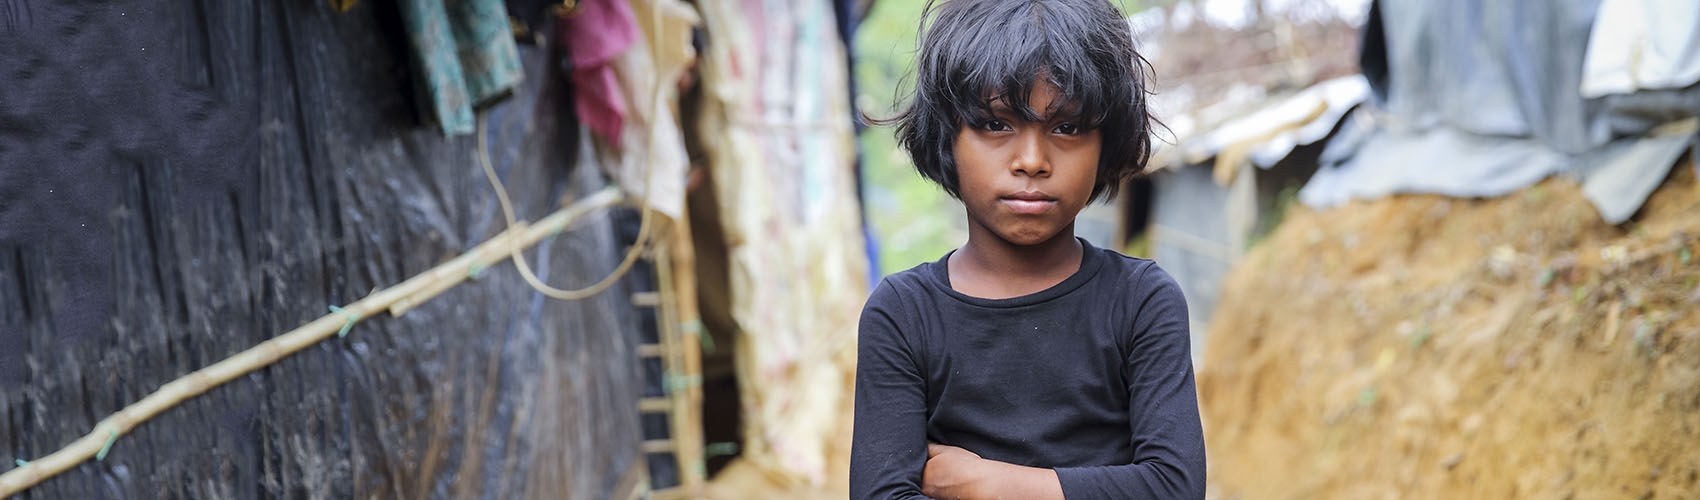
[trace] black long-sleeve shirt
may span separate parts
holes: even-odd
[[[1055,470],[1065,496],[1069,500],[1204,498],[1205,454],[1191,361],[1186,303],[1177,283],[1153,262],[1086,246],[1079,271],[1059,284],[1028,296],[984,300],[951,289],[945,258],[886,277],[867,301],[860,322],[854,429],[850,475],[852,499],[918,499],[929,441],[961,447],[990,460]]]

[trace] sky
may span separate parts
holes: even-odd
[[[1370,0],[1323,0],[1319,2],[1298,0],[1262,0],[1266,12],[1291,12],[1291,16],[1297,20],[1303,20],[1308,17],[1337,16],[1346,19],[1354,24],[1360,24],[1367,12]],[[1257,0],[1197,0],[1197,9],[1179,9],[1179,15],[1175,22],[1183,26],[1175,26],[1184,30],[1184,25],[1196,21],[1192,17],[1192,11],[1196,10],[1198,15],[1212,24],[1233,28],[1243,28],[1249,21],[1250,3]],[[1193,3],[1191,0],[1181,2],[1182,5]]]

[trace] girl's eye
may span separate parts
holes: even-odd
[[[1081,131],[1077,125],[1070,123],[1063,123],[1055,128],[1053,132],[1054,133],[1065,135],[1078,135]]]
[[[981,124],[981,129],[988,131],[1006,131],[1011,130],[1009,126],[1006,123],[999,120],[989,120]]]

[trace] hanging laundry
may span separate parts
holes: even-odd
[[[622,125],[627,112],[624,95],[612,63],[622,53],[631,46],[638,36],[638,30],[630,5],[624,0],[580,0],[572,11],[563,13],[558,21],[557,43],[567,51],[571,66],[570,76],[578,119],[602,139],[613,144],[620,144]]]
[[[502,0],[444,0],[448,13],[468,92],[472,98],[474,107],[483,107],[507,95],[524,78],[506,9]]]
[[[516,46],[511,36],[506,8],[501,0],[401,0],[400,8],[420,85],[422,114],[439,124],[445,135],[464,135],[474,132],[474,108],[486,105],[508,94],[523,78]]]
[[[609,63],[626,101],[618,142],[607,141],[602,144],[599,164],[610,167],[608,172],[628,193],[644,201],[647,206],[676,220],[684,213],[685,183],[690,162],[679,121],[679,82],[695,63],[697,56],[691,42],[693,30],[702,23],[695,8],[679,0],[632,0],[628,4],[642,36]]]

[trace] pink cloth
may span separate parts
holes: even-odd
[[[572,67],[569,78],[574,91],[576,113],[580,121],[588,125],[595,134],[612,143],[619,144],[626,108],[625,99],[611,64],[616,57],[631,46],[639,34],[634,15],[626,0],[580,0],[575,11],[558,19],[557,43],[565,47],[568,52]]]

